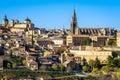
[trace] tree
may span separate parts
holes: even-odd
[[[46,71],[47,70],[47,66],[43,65],[39,68],[43,71]]]
[[[96,58],[94,63],[94,67],[97,68],[99,68],[101,63],[100,64],[100,60],[97,58]]]
[[[11,68],[11,64],[9,63],[7,63],[7,68]]]
[[[25,60],[23,60],[23,64],[28,68],[27,61]]]
[[[93,41],[88,37],[85,37],[87,38],[84,38],[83,45],[91,45],[89,44]]]
[[[120,72],[117,72],[117,76],[118,80],[120,80]]]
[[[103,66],[101,70],[106,73],[110,72],[110,68],[107,66]]]
[[[115,53],[118,54],[116,55],[120,57],[120,51],[115,51]]]
[[[0,64],[0,68],[4,67],[2,66],[4,65]]]
[[[15,63],[13,63],[12,66],[14,68],[18,65]]]
[[[87,66],[82,66],[82,70],[85,72],[87,72],[89,69],[89,67]]]
[[[51,66],[48,66],[47,69],[48,71],[52,71],[52,70]]]
[[[76,70],[77,64],[73,61],[72,60],[70,67],[71,65],[72,70]]]
[[[72,70],[72,68],[69,64],[66,69],[67,69],[67,72],[71,72]]]
[[[83,56],[82,63],[83,66],[87,65],[87,62],[85,58]]]
[[[59,64],[59,67],[62,72],[65,68],[63,64]]]
[[[90,65],[93,69],[95,61],[91,59],[90,61],[89,59],[88,65],[89,63],[89,67]]]
[[[108,64],[106,64],[110,67],[114,66],[113,65],[113,59],[115,59],[111,56],[108,56],[107,60]]]
[[[56,71],[60,68],[56,65],[54,64],[53,63],[52,68],[55,72]]]
[[[107,44],[111,46],[115,46],[116,45],[116,41],[114,40],[109,40]]]
[[[90,60],[89,62],[89,66],[91,66],[93,68],[99,68],[101,63],[100,64],[100,60],[97,58],[94,60]]]
[[[35,41],[34,40],[33,29],[32,31],[32,39],[31,37],[32,46],[33,48]]]
[[[116,67],[120,67],[120,58],[114,58],[113,61],[113,66]]]
[[[92,73],[92,74],[96,74],[95,75],[99,73],[99,72],[98,68],[93,68]]]

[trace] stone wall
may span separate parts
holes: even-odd
[[[81,57],[82,60],[83,57],[88,61],[92,59],[95,60],[97,57],[101,62],[105,62],[107,60],[108,56],[112,56],[112,51],[91,51],[93,50],[89,51],[85,51],[75,50],[70,50],[70,53],[74,54],[75,57]]]

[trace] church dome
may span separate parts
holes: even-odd
[[[24,20],[26,21],[30,21],[31,23],[31,21],[28,17]]]
[[[3,20],[5,21],[8,21],[6,14]]]

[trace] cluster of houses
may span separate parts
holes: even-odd
[[[27,18],[23,21],[25,22],[19,22],[19,20],[11,20],[10,23],[6,16],[4,18],[2,22],[2,24],[0,24],[0,52],[2,56],[0,56],[0,57],[7,56],[21,57],[24,58],[27,67],[32,70],[38,70],[40,65],[50,66],[54,64],[59,65],[59,64],[63,64],[66,68],[68,64],[72,64],[73,60],[76,63],[82,64],[82,60],[85,58],[88,61],[92,59],[95,60],[96,56],[102,63],[106,63],[106,60],[108,56],[113,56],[113,51],[115,51],[115,50],[119,51],[120,50],[119,45],[120,47],[120,32],[110,28],[99,28],[95,29],[91,28],[87,29],[88,28],[78,28],[77,23],[76,15],[75,10],[72,17],[71,28],[72,29],[59,29],[47,30],[44,28],[36,28],[29,18]],[[111,40],[115,41],[116,45],[112,46],[106,44]],[[86,38],[88,38],[91,40],[90,44],[83,44]],[[63,51],[60,49],[64,48],[64,50]]]

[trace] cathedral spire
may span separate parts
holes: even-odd
[[[7,19],[7,16],[5,14],[4,19]]]
[[[72,21],[78,22],[77,21],[77,19],[75,9],[74,9],[72,17]]]
[[[72,17],[71,28],[71,33],[74,34],[78,34],[78,32],[79,28],[78,30],[77,19],[75,9],[74,9]]]

